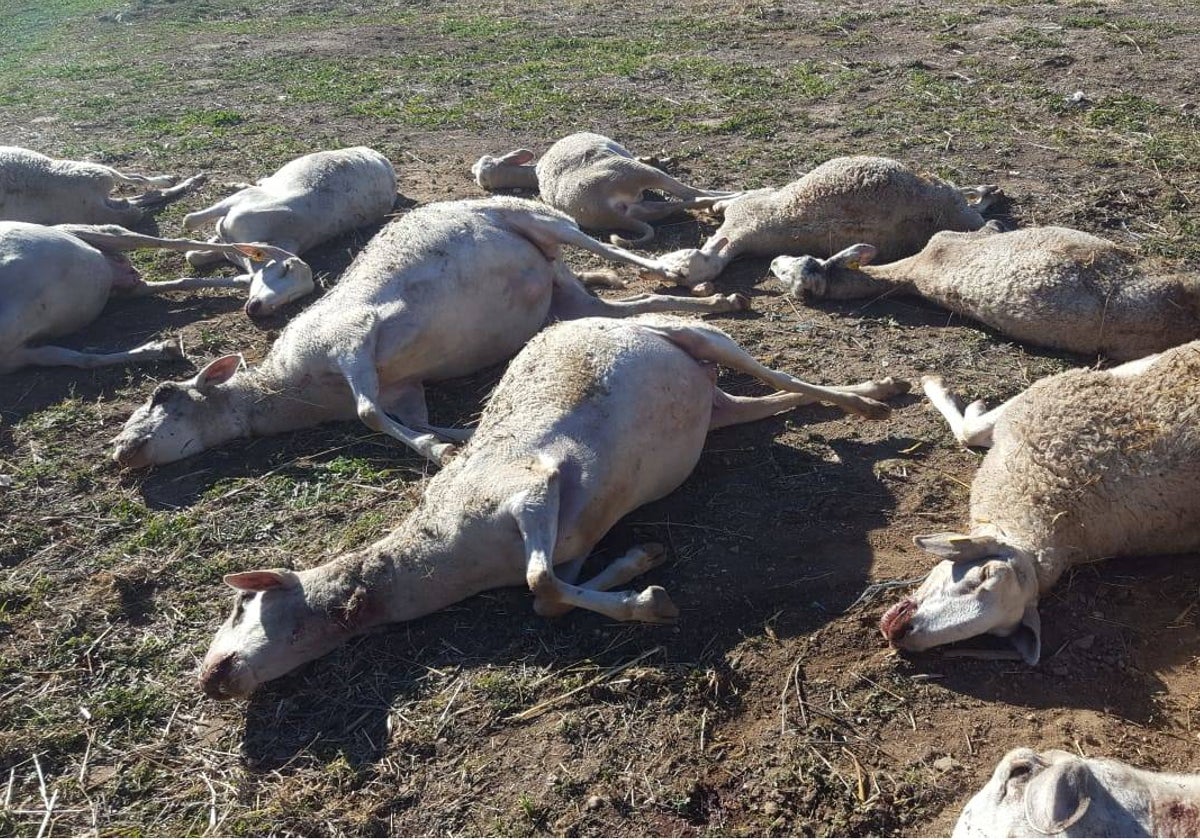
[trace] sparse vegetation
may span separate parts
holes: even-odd
[[[928,835],[947,831],[968,789],[1013,742],[1121,754],[1135,737],[1138,754],[1166,770],[1200,767],[1195,721],[1198,570],[1178,562],[1081,570],[1058,592],[1046,663],[1034,671],[952,658],[893,659],[877,641],[878,603],[843,612],[871,582],[919,576],[911,535],[960,525],[976,455],[955,449],[940,422],[913,398],[887,424],[867,425],[819,410],[715,434],[695,474],[677,493],[631,516],[603,546],[609,557],[639,539],[666,543],[674,561],[652,575],[684,610],[677,628],[614,626],[593,615],[539,620],[520,589],[489,592],[430,617],[359,640],[233,706],[204,700],[193,683],[197,661],[230,605],[222,574],[248,568],[305,568],[384,535],[418,500],[427,465],[353,423],[241,443],[146,474],[121,474],[106,457],[106,442],[157,379],[191,376],[188,363],[138,370],[26,371],[0,378],[0,783],[12,784],[0,814],[0,834],[609,834]],[[839,153],[889,154],[963,184],[1001,183],[1020,224],[1072,224],[1193,270],[1200,264],[1200,130],[1193,74],[1198,13],[1186,4],[1011,1],[969,5],[659,4],[635,9],[578,0],[497,8],[366,0],[353,6],[252,0],[49,0],[6,7],[0,70],[0,142],[157,172],[211,173],[205,192],[156,215],[159,230],[177,234],[183,214],[307,151],[362,142],[390,156],[413,203],[477,194],[466,170],[479,153],[545,146],[570,130],[601,130],[641,153],[663,152],[686,181],[713,188],[776,185]],[[936,371],[971,380],[971,391],[997,400],[1080,360],[1023,349],[909,299],[806,306],[781,296],[763,261],[737,262],[717,283],[752,296],[755,311],[720,323],[767,364],[833,382]],[[259,360],[285,315],[260,330],[242,317],[236,296],[212,292],[112,302],[103,319],[72,339],[80,346],[112,346],[179,332],[193,361],[237,351]],[[434,422],[471,423],[498,374],[494,371],[429,389]],[[332,282],[371,232],[349,235],[313,253],[314,268]],[[713,225],[680,218],[661,227],[656,249],[693,246]],[[178,255],[138,254],[135,264],[153,281],[188,272]],[[660,646],[662,650],[594,685],[595,678]],[[948,773],[933,763],[947,756],[962,766]]]

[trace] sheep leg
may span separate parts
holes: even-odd
[[[158,188],[170,187],[175,184],[177,179],[173,176],[146,176],[138,174],[125,173],[110,167],[104,167],[108,175],[117,183],[129,186],[138,186]]]
[[[187,277],[169,281],[147,282],[139,279],[134,285],[120,288],[122,292],[128,295],[140,297],[172,291],[181,291],[212,288],[236,288],[241,289],[248,288],[252,279],[251,275],[245,274],[232,277]]]
[[[615,262],[636,266],[657,275],[675,280],[681,280],[672,269],[658,261],[641,256],[613,245],[602,242],[587,235],[573,222],[565,218],[547,215],[537,215],[524,211],[504,213],[504,218],[514,231],[530,240],[550,259],[557,259],[561,245],[571,245]]]
[[[570,320],[586,317],[624,317],[651,312],[684,311],[706,313],[718,313],[744,310],[748,308],[748,300],[742,295],[713,295],[703,298],[647,294],[640,294],[617,300],[607,300],[595,297],[588,293],[579,279],[561,261],[555,264],[555,275],[551,307],[553,317],[558,320]]]
[[[768,368],[757,361],[723,332],[703,324],[684,326],[657,324],[646,324],[645,326],[690,354],[699,361],[712,361],[751,375],[781,390],[805,395],[813,400],[829,403],[849,412],[871,419],[884,419],[890,415],[891,407],[872,398],[844,390],[810,384],[785,373]]]
[[[794,408],[820,401],[805,394],[781,392],[761,397],[747,397],[731,395],[714,386],[713,408],[709,426],[710,430],[761,420],[790,410]],[[836,388],[840,392],[882,400],[908,392],[909,384],[902,380],[887,377],[880,380],[873,380],[853,385]]]
[[[632,548],[620,557],[615,559],[596,575],[578,585],[587,590],[606,591],[621,586],[666,562],[666,552],[661,544],[649,543]],[[573,607],[562,602],[550,603],[535,598],[534,609],[537,614],[547,617],[558,617],[569,611]],[[573,583],[587,557],[582,557],[556,568],[559,578],[568,583]]]
[[[650,166],[645,172],[645,177],[642,184],[642,189],[655,190],[685,199],[728,199],[739,194],[732,191],[712,191],[702,190],[683,183],[659,169]]]
[[[387,413],[406,426],[422,431],[427,431],[444,440],[460,444],[468,441],[475,430],[439,427],[431,425],[428,420],[428,412],[424,388],[421,383],[408,382],[402,385],[384,389],[381,399]]]
[[[614,207],[614,211],[624,215],[627,225],[637,232],[636,238],[630,239],[615,233],[610,237],[610,241],[617,246],[626,248],[641,245],[653,239],[656,232],[647,222],[658,221],[685,210],[711,207],[716,198],[700,198],[686,201],[640,201],[626,206],[622,212]]]
[[[979,399],[960,412],[959,401],[945,386],[941,376],[927,376],[922,378],[922,388],[933,406],[943,415],[956,439],[964,446],[988,448],[993,444],[993,432],[995,424],[1012,401],[1011,399],[990,411],[986,411],[984,402]]]
[[[239,253],[231,246],[222,245],[214,241],[205,242],[189,239],[164,238],[138,233],[117,225],[93,225],[64,224],[56,225],[56,229],[66,232],[102,251],[111,252],[121,252],[142,249],[159,249],[185,252],[198,249],[202,251],[235,254]]]
[[[25,366],[36,366],[45,367],[62,366],[86,369],[127,364],[137,364],[155,361],[184,358],[182,347],[177,339],[150,342],[127,351],[110,353],[87,353],[54,346],[43,346],[19,348],[6,361],[5,368],[13,369]]]
[[[625,220],[626,225],[634,229],[637,235],[632,240],[619,234],[611,234],[610,241],[616,246],[626,248],[642,245],[652,240],[656,234],[653,227],[647,223],[627,216]]]
[[[357,347],[343,348],[342,353],[334,361],[346,380],[355,399],[357,415],[368,428],[392,436],[426,458],[443,465],[455,451],[452,445],[438,440],[433,434],[423,434],[403,424],[387,414],[380,403],[380,388],[375,360],[377,335],[373,316]]]
[[[184,230],[189,231],[194,230],[210,222],[214,222],[228,214],[240,199],[242,191],[239,191],[206,208],[186,215],[183,222]]]
[[[717,199],[708,197],[689,200],[643,200],[629,205],[626,211],[627,215],[634,219],[648,222],[659,221],[679,212],[694,209],[706,209],[711,207]]]
[[[141,209],[158,206],[183,196],[205,182],[206,176],[202,173],[186,179],[169,188],[152,190],[138,196],[128,199],[128,204]]]
[[[764,195],[775,192],[775,188],[761,188],[759,189],[739,192],[715,202],[709,208],[714,214],[723,215],[731,205],[750,197]]]
[[[534,596],[536,608],[550,614],[576,607],[588,609],[619,621],[642,621],[652,623],[667,623],[677,618],[678,612],[663,588],[655,586],[641,591],[603,592],[564,582],[554,572],[553,557],[558,535],[558,524],[561,490],[558,469],[553,465],[539,462],[533,469],[535,484],[511,499],[508,506],[524,541],[526,560],[526,580]]]

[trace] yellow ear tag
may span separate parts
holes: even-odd
[[[237,250],[255,261],[261,262],[266,260],[266,255],[264,251],[260,249],[246,246],[237,246]]]
[[[860,267],[860,262],[857,260],[852,260],[846,264],[846,268],[853,270],[858,270]]]

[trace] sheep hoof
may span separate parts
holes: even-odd
[[[909,393],[911,389],[911,384],[906,380],[900,379],[890,376],[875,381],[874,384],[878,390],[876,396],[881,399],[885,399],[899,395]]]
[[[853,409],[854,412],[867,419],[876,420],[884,420],[891,416],[892,410],[890,406],[886,404],[873,399],[864,397],[857,403]]]
[[[672,623],[678,618],[679,610],[673,603],[666,591],[660,586],[650,586],[637,595],[634,602],[632,619],[648,623],[663,624]]]
[[[715,287],[713,283],[709,282],[705,282],[692,286],[690,291],[692,295],[700,297],[709,296],[715,293]]]

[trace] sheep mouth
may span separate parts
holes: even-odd
[[[918,606],[915,600],[911,598],[905,598],[887,610],[880,620],[880,629],[883,636],[892,646],[896,646],[911,631],[911,617],[916,611]]]

